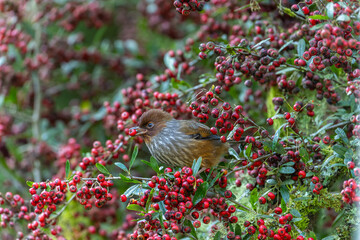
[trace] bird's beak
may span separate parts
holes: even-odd
[[[133,136],[136,136],[143,135],[147,133],[147,130],[145,129],[143,129],[139,127],[135,127],[128,129],[131,130],[135,130],[136,132],[137,133]]]

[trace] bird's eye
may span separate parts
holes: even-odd
[[[148,128],[151,128],[155,125],[151,122],[149,122],[147,125]]]

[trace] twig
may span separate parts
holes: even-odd
[[[232,202],[237,205],[245,209],[254,213],[255,213],[257,212],[253,210],[238,202],[234,200],[229,198],[230,199],[226,199],[231,202]]]
[[[136,180],[151,181],[151,178],[146,178],[134,176],[130,176],[130,178]],[[105,180],[120,180],[123,178],[119,177],[106,177]],[[97,178],[81,178],[81,180],[86,181],[97,181]]]
[[[55,217],[53,217],[49,220],[54,220],[59,217],[66,208],[71,201],[76,197],[76,194],[73,194],[69,200],[65,203],[63,207],[60,211],[56,213],[57,214],[53,216]]]
[[[218,80],[215,78],[211,79],[208,82],[199,84],[194,86],[195,87],[190,88],[186,90],[180,94],[179,93],[179,97],[181,97],[185,95],[186,94],[199,89],[201,88],[205,88],[206,85],[216,82]]]

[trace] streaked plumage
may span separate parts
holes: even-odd
[[[221,142],[219,136],[212,134],[210,130],[206,125],[190,120],[174,120],[171,115],[161,110],[152,109],[143,114],[140,119],[138,128],[136,128],[138,135],[142,136],[151,154],[161,163],[171,166],[191,166],[194,159],[198,159],[201,155],[202,159],[202,166],[207,168],[217,165],[221,157],[228,150],[228,144]],[[152,123],[153,127],[149,127]]]

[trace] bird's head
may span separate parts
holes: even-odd
[[[173,117],[168,113],[158,109],[152,109],[142,114],[140,118],[138,127],[131,128],[131,129],[136,131],[136,136],[141,136],[143,137],[145,141],[149,140],[154,136],[156,136],[165,126],[166,128],[166,122],[167,122],[173,119]]]

